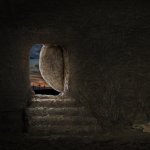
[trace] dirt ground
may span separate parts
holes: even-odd
[[[69,137],[54,137],[56,136],[50,137],[32,137],[25,135],[27,136],[9,137],[2,137],[1,135],[0,142],[0,150],[150,150],[150,134],[137,134],[139,135],[121,136],[112,136],[92,137]]]

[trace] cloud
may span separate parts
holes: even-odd
[[[42,44],[34,44],[30,50],[30,59],[39,59],[39,55],[42,47]]]

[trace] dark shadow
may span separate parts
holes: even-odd
[[[36,93],[35,94],[50,95],[58,95],[59,93],[59,92],[53,89],[36,89],[32,90]]]

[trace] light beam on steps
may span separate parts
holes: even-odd
[[[40,116],[55,115],[62,115],[71,116],[69,115],[75,116],[80,115],[85,116],[89,115],[87,116],[91,116],[91,115],[83,106],[81,107],[59,107],[61,108],[57,107],[33,107],[35,108],[31,107],[27,108],[27,114],[31,116],[31,115],[34,116]]]
[[[33,99],[32,103],[32,107],[61,107],[68,106],[66,107],[76,106],[80,106],[80,104],[79,104],[73,99],[41,99],[37,98],[39,99]]]
[[[36,125],[50,125],[48,124],[53,125],[73,125],[71,126],[76,125],[91,125],[95,124],[95,125],[97,124],[97,120],[95,118],[91,117],[75,116],[67,116],[59,115],[55,116],[57,115],[49,116],[50,115],[42,117],[40,116],[32,117],[30,120],[29,124],[33,126]]]
[[[32,104],[26,111],[28,118],[29,127],[28,128],[29,134],[33,136],[47,136],[56,135],[60,136],[63,135],[68,136],[66,135],[73,136],[89,136],[99,134],[101,131],[101,129],[97,122],[97,120],[87,111],[85,107],[75,101],[75,99],[69,98],[59,99],[58,97],[56,98],[52,98],[42,97],[42,99],[38,97],[37,97],[33,99]]]

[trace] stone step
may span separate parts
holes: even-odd
[[[36,98],[38,99],[33,99],[31,105],[33,107],[67,107],[80,106],[79,102],[78,104],[74,99],[44,99]]]
[[[92,124],[96,125],[97,124],[97,120],[96,119],[92,117],[76,116],[71,116],[57,115],[53,116],[55,115],[51,116],[47,115],[48,116],[31,116],[29,119],[29,124],[30,126],[43,125],[57,125],[61,126],[66,125],[73,125],[71,126],[80,125],[94,125]]]
[[[42,125],[41,127],[40,125],[38,126],[30,127],[29,129],[30,135],[43,136],[59,135],[72,135],[70,136],[76,135],[80,136],[81,135],[85,136],[88,135],[95,135],[100,133],[101,132],[101,128],[98,126],[93,125],[93,126],[86,125],[86,126],[60,126],[61,125],[55,126],[49,126],[51,125],[47,126],[46,125],[44,126]]]
[[[59,115],[74,116],[80,116],[78,115],[84,116],[88,116],[86,115],[90,116],[90,114],[87,110],[86,111],[84,107],[29,107],[31,108],[27,108],[26,111],[27,115],[30,116],[40,116],[55,115]]]
[[[98,134],[101,130],[99,126],[98,125],[97,121],[81,104],[77,102],[73,99],[72,98],[48,97],[43,96],[41,99],[41,96],[36,96],[32,101],[31,107],[27,108],[26,112],[28,119],[28,130],[30,135],[37,136],[47,136],[56,135],[61,136],[59,135],[72,136],[87,136],[95,134]]]

